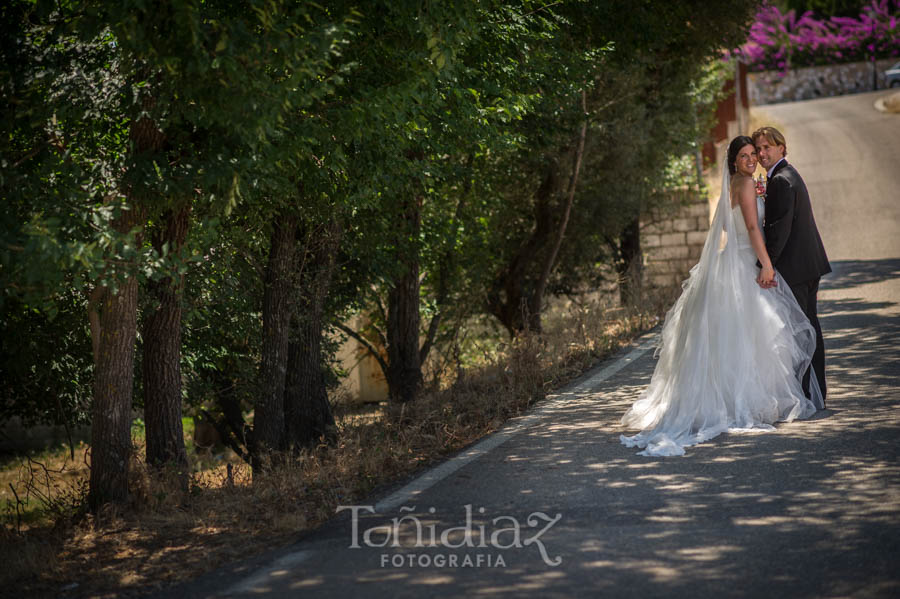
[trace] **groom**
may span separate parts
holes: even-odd
[[[820,277],[832,271],[813,216],[808,192],[804,182],[795,168],[786,161],[786,142],[784,136],[774,127],[762,127],[752,134],[760,165],[767,170],[764,232],[766,248],[774,266],[788,284],[799,305],[810,321],[816,331],[816,346],[811,365],[821,390],[824,404],[826,393],[824,346],[816,305]],[[758,283],[766,289],[775,285],[774,278],[764,279],[761,274]],[[802,383],[804,392],[809,396],[810,370],[806,371]]]

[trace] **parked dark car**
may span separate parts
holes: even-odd
[[[900,61],[885,71],[886,85],[891,88],[900,86]]]

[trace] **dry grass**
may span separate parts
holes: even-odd
[[[335,406],[341,439],[336,447],[322,447],[282,461],[266,474],[252,477],[249,468],[234,457],[210,460],[193,474],[188,492],[181,491],[172,477],[152,472],[136,459],[131,467],[131,504],[93,514],[80,513],[88,467],[60,456],[46,464],[20,463],[14,487],[22,500],[36,501],[42,510],[24,521],[8,506],[0,547],[0,587],[19,596],[57,596],[64,588],[78,596],[115,597],[118,593],[143,594],[289,542],[333,516],[337,505],[358,502],[376,490],[460,449],[500,427],[508,418],[520,414],[550,391],[571,380],[657,322],[665,298],[651,309],[627,314],[619,310],[602,310],[596,305],[571,305],[558,308],[548,321],[544,336],[525,336],[508,343],[446,388],[425,394],[412,405],[355,410],[341,404]]]

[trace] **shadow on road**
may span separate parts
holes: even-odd
[[[352,530],[348,518],[337,519],[296,549],[301,552],[320,543],[302,563],[272,570],[250,590],[284,595],[307,591],[319,597],[524,596],[569,597],[578,595],[628,597],[887,597],[900,596],[900,405],[896,388],[900,373],[900,322],[893,301],[866,301],[851,292],[841,299],[820,301],[819,309],[826,340],[830,408],[825,417],[779,425],[774,433],[728,434],[689,449],[685,458],[641,458],[618,442],[621,415],[647,385],[655,364],[651,351],[585,395],[570,393],[565,405],[485,456],[469,464],[400,509],[384,514],[361,515],[357,533],[404,518],[399,528],[400,546],[373,546],[386,539],[385,529],[370,536],[374,544],[350,550]],[[835,273],[823,282],[823,289],[845,289],[900,278],[900,260],[835,261]],[[539,538],[549,557],[563,560],[557,567],[546,564],[536,543],[524,542],[546,523],[542,518],[529,527],[529,516],[537,512],[562,518]],[[434,557],[452,555],[460,561],[482,554],[488,561],[481,567],[438,567]],[[457,527],[435,547],[416,547],[416,533]],[[472,505],[471,546],[449,547],[465,541],[465,505]],[[488,567],[501,555],[504,567]]]
[[[819,314],[826,345],[826,375],[829,381],[829,401],[830,406],[839,406],[841,400],[856,401],[874,412],[883,409],[881,404],[894,394],[900,375],[900,352],[897,341],[900,337],[900,316],[897,312],[897,301],[870,301],[845,291],[841,294],[850,296],[837,299],[819,300]],[[863,261],[833,261],[834,273],[823,279],[822,290],[840,289],[851,290],[862,285],[887,282],[900,277],[900,259]]]
[[[442,529],[463,524],[463,505],[485,508],[485,516],[473,518],[473,529],[497,530],[490,517],[511,516],[524,523],[530,513],[563,514],[559,523],[541,538],[551,557],[558,555],[564,560],[559,567],[547,567],[535,546],[501,550],[474,550],[505,555],[505,569],[461,569],[369,567],[358,571],[358,580],[421,593],[434,586],[454,589],[453,595],[519,596],[523,593],[559,598],[589,587],[592,593],[620,596],[769,596],[777,588],[776,596],[896,596],[900,589],[896,566],[900,557],[900,425],[896,384],[900,376],[900,317],[884,312],[896,304],[850,298],[820,302],[820,313],[827,344],[830,410],[814,420],[780,425],[774,434],[728,434],[689,450],[686,458],[654,459],[640,457],[618,443],[619,418],[648,382],[656,361],[647,356],[599,388],[588,408],[577,399],[554,415],[553,421],[511,440],[506,449],[479,461],[478,475],[466,468],[442,485],[441,493],[424,496],[412,513]],[[850,288],[900,277],[900,260],[835,261],[835,271],[822,288]],[[478,477],[507,483],[493,494],[475,481]],[[390,554],[426,553],[430,550],[407,548],[387,549]],[[386,515],[372,517],[366,527],[386,522]],[[372,562],[385,550],[370,549]]]
[[[831,261],[833,272],[822,279],[821,289],[840,289],[860,286],[860,285],[885,281],[900,278],[900,259],[892,258],[890,259],[868,260],[853,260]]]

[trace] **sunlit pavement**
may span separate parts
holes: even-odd
[[[677,458],[644,458],[619,443],[619,418],[648,382],[655,363],[650,351],[609,378],[578,393],[561,393],[561,403],[483,456],[467,464],[407,502],[376,515],[357,507],[356,536],[350,509],[288,550],[228,568],[168,592],[164,596],[467,597],[574,597],[900,597],[900,349],[900,117],[873,110],[878,93],[766,107],[766,113],[786,130],[789,157],[809,184],[814,208],[835,272],[822,283],[819,306],[827,350],[829,409],[812,420],[781,425],[771,433],[724,435]],[[398,547],[374,546],[393,539],[385,529],[369,530],[400,518]],[[466,547],[467,504],[472,515],[469,542]],[[375,505],[382,496],[359,505]]]

